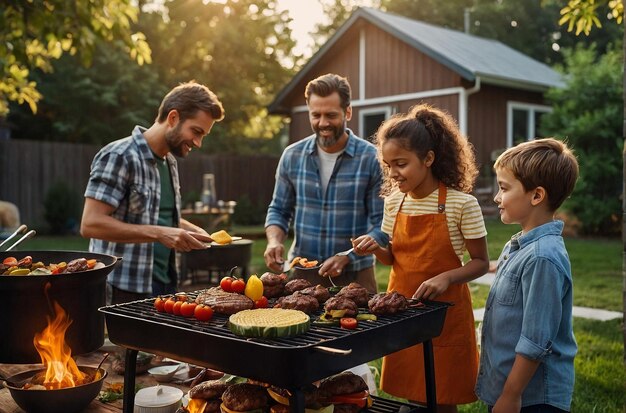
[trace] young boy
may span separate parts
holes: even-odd
[[[554,220],[554,212],[573,191],[578,175],[578,163],[572,152],[563,142],[549,138],[525,142],[504,152],[494,163],[499,189],[494,199],[498,206],[502,222],[506,224],[520,224],[522,229],[506,244],[498,260],[496,276],[486,303],[483,321],[480,364],[476,393],[492,413],[510,413],[569,412],[574,384],[574,359],[577,349],[572,323],[572,279],[569,259],[562,236],[563,222]]]

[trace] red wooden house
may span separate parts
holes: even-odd
[[[359,136],[367,138],[373,134],[383,120],[398,112],[406,112],[411,106],[421,102],[426,102],[446,110],[456,118],[461,129],[474,145],[485,177],[491,176],[492,155],[520,141],[535,138],[542,113],[550,112],[550,107],[545,104],[543,95],[548,88],[563,86],[560,75],[549,67],[497,41],[478,37],[369,8],[359,8],[353,14],[280,92],[270,106],[270,112],[291,117],[289,140],[293,142],[312,134],[303,92],[308,81],[320,75],[331,72],[346,76],[352,85],[353,99],[353,116],[348,126]],[[488,186],[492,182],[488,178],[484,183]]]

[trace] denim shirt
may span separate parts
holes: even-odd
[[[577,351],[577,345],[573,334],[572,309],[573,305],[571,267],[562,236],[563,221],[552,221],[533,229],[525,234],[518,233],[506,244],[498,260],[496,276],[487,299],[482,328],[480,368],[476,389],[477,396],[488,405],[493,406],[500,396],[517,354],[541,363],[522,394],[522,406],[548,404],[569,412],[574,384],[574,357]]]

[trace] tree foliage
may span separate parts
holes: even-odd
[[[622,62],[623,56],[621,50],[616,48],[601,56],[594,49],[580,46],[573,50],[564,51],[565,64],[561,69],[566,75],[566,87],[562,89],[551,89],[546,96],[553,107],[553,111],[542,118],[541,133],[547,136],[555,136],[567,140],[573,147],[580,164],[580,176],[575,190],[565,206],[580,220],[582,232],[589,234],[614,235],[621,229],[620,218],[622,183],[622,161],[621,156],[623,148],[622,129],[623,109]]]
[[[37,102],[43,97],[32,78],[32,71],[36,69],[46,72],[52,71],[52,61],[59,58],[66,53],[79,55],[84,63],[89,63],[93,56],[95,42],[99,39],[107,41],[118,40],[122,42],[130,55],[140,64],[150,61],[150,49],[142,33],[132,31],[131,25],[137,18],[138,9],[131,0],[101,0],[79,1],[53,0],[30,0],[18,1],[2,0],[0,7],[0,116],[7,114],[9,100],[28,104],[33,113],[37,111]]]

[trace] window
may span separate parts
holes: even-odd
[[[522,142],[531,140],[540,137],[539,130],[542,116],[546,113],[552,112],[549,106],[531,104],[516,102],[508,102],[507,107],[507,147],[512,147]]]
[[[363,109],[359,111],[359,128],[360,136],[368,141],[372,142],[375,134],[382,122],[390,117],[392,113],[392,108],[388,106],[387,107],[383,107]]]

